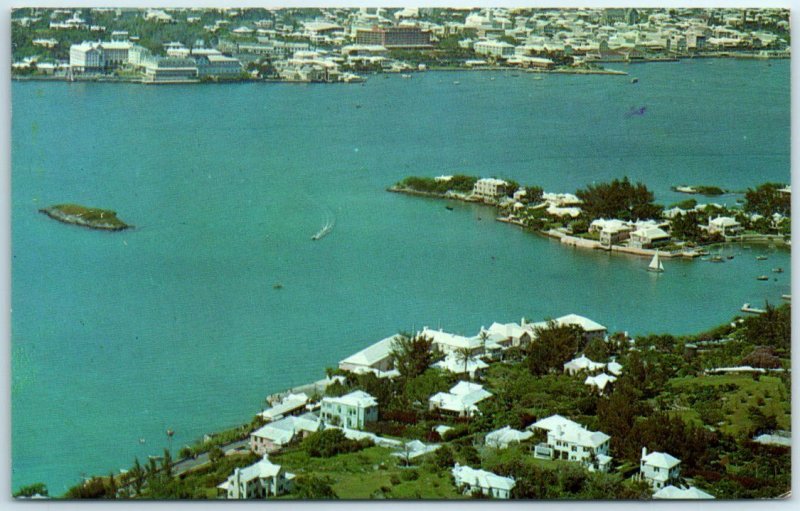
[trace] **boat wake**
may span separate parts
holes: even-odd
[[[328,234],[332,231],[335,225],[335,218],[332,212],[328,209],[326,216],[325,222],[322,228],[315,234],[310,239],[315,241],[319,240]]]

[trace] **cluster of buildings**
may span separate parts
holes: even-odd
[[[383,437],[364,430],[379,419],[379,401],[363,390],[353,390],[344,395],[313,400],[305,393],[289,393],[273,400],[270,407],[259,414],[267,423],[250,434],[250,450],[263,458],[250,466],[237,469],[218,487],[222,495],[230,499],[250,499],[267,498],[287,493],[293,489],[294,476],[269,460],[269,455],[298,442],[310,434],[332,428],[340,429],[349,440],[371,439],[375,444],[394,449],[393,455],[409,463],[416,458],[435,451],[441,444],[426,444],[418,440],[404,441]],[[506,449],[513,445],[524,445],[534,459],[557,460],[576,463],[590,471],[607,472],[611,470],[610,436],[600,431],[593,431],[564,416],[553,415],[538,420],[519,431],[507,425],[483,435],[483,443],[487,448]],[[495,323],[472,338],[426,328],[417,333],[432,339],[432,350],[447,357],[461,352],[460,367],[454,365],[452,372],[462,375],[470,372],[467,353],[473,353],[487,364],[493,361],[492,353],[537,341],[536,329],[552,322],[527,323],[524,319],[517,323]],[[650,452],[643,446],[637,478],[647,482],[654,491],[653,498],[666,499],[714,498],[697,488],[685,487],[680,476],[680,460],[666,452]],[[446,392],[438,392],[428,399],[429,410],[438,412],[444,421],[447,417],[466,419],[481,414],[480,404],[493,398],[493,394],[481,384],[463,378]],[[456,463],[451,470],[455,486],[466,495],[479,493],[492,498],[509,499],[516,485],[514,478]],[[342,360],[339,365],[340,370],[357,374],[373,373],[382,378],[393,378],[399,375],[394,367],[393,347],[399,336],[393,336],[382,340]],[[622,373],[623,367],[615,361],[597,362],[583,355],[564,363],[564,372],[574,376],[587,374],[587,381],[606,379],[606,384],[591,383],[602,392],[607,384]],[[571,313],[554,320],[556,324],[581,326],[587,339],[606,338],[607,328],[589,319]],[[432,429],[442,438],[453,428],[443,424]],[[327,384],[344,381],[343,375],[326,379]]]
[[[391,71],[410,71],[411,66],[390,56],[393,50],[441,50],[441,42],[457,40],[458,56],[452,63],[466,67],[502,65],[548,70],[561,66],[586,66],[594,63],[673,58],[698,54],[788,56],[788,13],[783,9],[524,9],[493,8],[441,9],[326,8],[290,22],[277,11],[265,11],[262,19],[256,19],[239,9],[97,9],[81,10],[59,9],[29,9],[11,19],[16,30],[31,30],[34,47],[56,49],[61,42],[54,32],[91,31],[99,40],[114,29],[87,21],[101,14],[116,27],[130,27],[131,16],[153,25],[183,24],[199,28],[214,48],[245,65],[267,58],[276,66],[275,78],[304,81],[358,81],[346,73],[360,69]],[[210,57],[202,62],[154,61],[147,80],[201,78],[205,76],[232,76],[241,73],[234,62]],[[135,34],[105,43],[74,44],[75,62],[70,49],[70,70],[75,73],[109,72],[120,60],[111,54],[125,52],[124,46],[114,47],[113,43],[139,43],[140,37]],[[45,19],[48,37],[36,37]],[[33,55],[20,55],[17,64]],[[297,52],[315,52],[316,56],[301,55]],[[190,52],[183,57],[196,61]],[[197,68],[192,77],[189,67]],[[209,23],[209,12],[215,19]]]

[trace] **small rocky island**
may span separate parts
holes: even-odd
[[[62,204],[40,209],[39,211],[56,220],[66,223],[102,230],[118,231],[133,227],[125,223],[118,218],[115,211],[92,208],[74,204]]]

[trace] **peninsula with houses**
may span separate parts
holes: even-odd
[[[267,397],[267,406],[244,425],[207,436],[173,456],[169,448],[143,465],[136,459],[131,469],[83,481],[67,491],[65,498],[164,499],[373,499],[377,498],[610,499],[685,499],[784,498],[790,491],[790,305],[768,306],[763,314],[737,319],[701,334],[678,337],[667,334],[631,336],[626,332],[609,332],[604,325],[575,313],[544,321],[495,322],[471,336],[427,327],[412,333],[400,332],[378,341],[345,358],[320,381]],[[47,490],[36,483],[17,492],[20,498]]]
[[[408,177],[387,189],[392,192],[490,205],[498,210],[496,220],[518,226],[527,230],[559,239],[563,245],[653,257],[657,252],[660,257],[702,257],[710,255],[706,247],[725,242],[764,242],[789,245],[791,230],[791,189],[789,185],[766,183],[746,191],[740,205],[729,206],[712,203],[700,203],[691,199],[665,207],[654,202],[654,194],[642,183],[633,184],[626,178],[590,185],[574,193],[553,193],[536,186],[523,186],[513,180],[459,175],[442,175],[435,177]]]

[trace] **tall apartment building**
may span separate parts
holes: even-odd
[[[370,30],[358,29],[356,32],[356,44],[367,45],[379,45],[388,48],[408,48],[431,47],[430,32],[423,30],[418,27],[408,26],[378,27],[374,26]]]

